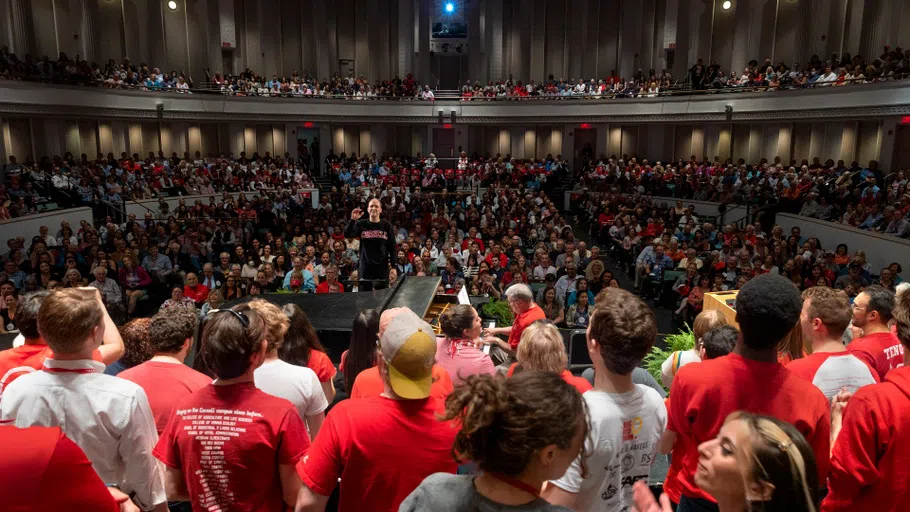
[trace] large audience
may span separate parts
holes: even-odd
[[[910,346],[910,295],[899,292],[901,266],[870,270],[861,251],[823,249],[822,241],[759,224],[715,226],[697,219],[690,208],[662,206],[639,194],[589,196],[580,220],[589,220],[590,234],[562,214],[540,185],[569,170],[559,157],[538,162],[464,158],[465,175],[477,175],[483,190],[449,181],[435,157],[391,159],[339,156],[325,161],[336,186],[322,192],[316,208],[299,193],[309,178],[306,165],[287,157],[219,158],[149,156],[146,160],[121,157],[53,163],[50,174],[111,185],[207,186],[212,199],[137,218],[41,228],[34,238],[11,241],[0,282],[2,329],[21,333],[22,344],[0,355],[0,439],[6,463],[18,469],[0,484],[6,504],[45,510],[79,505],[92,510],[450,510],[619,510],[745,510],[760,503],[768,510],[897,510],[906,497],[898,466],[906,457],[904,346]],[[389,281],[408,275],[440,276],[439,294],[468,293],[505,301],[515,318],[512,324],[483,329],[479,312],[466,303],[452,307],[439,318],[440,336],[410,309],[362,310],[354,322],[349,350],[329,357],[304,312],[294,305],[277,307],[267,293],[348,293],[359,290],[360,240],[349,235],[349,221],[368,200],[393,227],[395,250]],[[656,308],[671,307],[695,325],[696,347],[671,357],[664,380],[671,398],[635,379],[643,358],[657,341]],[[585,330],[592,369],[585,379],[569,372],[568,355],[556,325]],[[703,307],[704,292],[737,289],[736,326]],[[646,485],[652,465],[663,452],[673,456],[659,501]],[[640,296],[621,288],[616,271],[634,276]],[[42,170],[40,166],[21,169],[20,178]],[[413,178],[394,187],[389,176]],[[225,304],[247,296],[254,299],[226,308]],[[50,482],[39,475],[63,474]]]

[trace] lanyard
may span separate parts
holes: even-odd
[[[53,368],[45,365],[41,368],[45,371],[53,373],[65,373],[88,374],[95,373],[95,370],[91,368],[80,368],[76,369],[60,368]]]
[[[498,473],[489,472],[489,475],[512,487],[530,494],[536,498],[540,498],[540,489],[512,477]]]

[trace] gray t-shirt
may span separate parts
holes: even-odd
[[[446,473],[436,473],[426,478],[400,505],[399,512],[467,512],[471,511],[490,512],[572,512],[571,509],[560,506],[552,505],[541,498],[523,505],[513,506],[499,504],[488,499],[476,491],[473,481],[475,475],[454,475]]]

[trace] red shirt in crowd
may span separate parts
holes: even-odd
[[[490,252],[484,259],[488,264],[492,266],[493,264],[492,262],[494,257],[499,259],[500,263],[500,268],[507,268],[508,264],[508,257],[503,253],[501,253],[497,256]]]
[[[149,404],[155,419],[156,428],[160,437],[167,425],[176,404],[187,396],[211,383],[213,379],[192,369],[184,364],[174,362],[148,361],[134,367],[120,372],[118,377],[131,381],[143,388],[148,398]]]
[[[356,377],[350,393],[350,398],[358,398],[379,397],[384,391],[384,385],[380,375],[378,365],[374,367],[364,370]],[[430,396],[438,399],[443,402],[453,390],[454,387],[448,372],[441,366],[435,363],[432,369],[432,383],[430,391]],[[444,406],[439,410],[444,410]]]
[[[195,288],[191,287],[187,285],[184,286],[184,295],[192,300],[197,303],[205,301],[208,297],[209,292],[209,288],[202,284],[197,284]]]
[[[792,424],[803,434],[816,455],[820,483],[827,478],[830,441],[830,415],[828,402],[819,389],[776,362],[763,362],[747,359],[736,353],[680,368],[673,381],[671,407],[668,413],[668,420],[680,437],[685,437],[686,453],[674,453],[674,457],[684,457],[678,477],[682,492],[687,497],[714,501],[709,495],[698,488],[694,481],[699,456],[697,448],[702,442],[715,439],[728,414],[741,410],[772,416]]]
[[[316,287],[315,294],[338,293],[344,293],[344,287],[342,283],[338,282],[334,283],[334,289],[330,290],[328,281],[324,281]]]
[[[331,411],[306,456],[296,467],[304,484],[317,494],[329,497],[341,478],[339,512],[345,512],[392,512],[397,511],[401,502],[429,475],[438,472],[454,473],[457,467],[451,455],[451,450],[457,430],[449,423],[437,421],[436,413],[440,408],[433,396],[423,400],[395,400],[383,397],[374,397],[342,401]]]
[[[546,315],[542,309],[537,304],[532,302],[530,308],[526,311],[516,316],[512,328],[508,341],[509,345],[511,346],[512,350],[516,350],[520,341],[521,335],[525,329],[537,320],[546,320]]]
[[[577,389],[580,393],[584,393],[593,389],[593,387],[587,379],[574,375],[568,370],[563,370],[560,376],[565,382],[570,384]],[[513,376],[518,366],[518,363],[513,363],[509,368],[507,374],[508,377]]]
[[[331,381],[337,372],[329,357],[326,353],[316,350],[311,350],[308,361],[307,367],[311,369],[316,373],[318,380],[322,383]]]
[[[890,332],[881,332],[867,335],[853,341],[848,346],[848,351],[865,362],[877,371],[880,380],[884,380],[886,374],[892,369],[903,366],[903,347],[897,337]]]
[[[18,377],[41,369],[46,359],[53,358],[53,352],[50,347],[45,344],[27,344],[0,352],[0,398],[5,389]],[[93,360],[102,362],[102,355],[97,348],[92,355]]]
[[[821,507],[822,512],[849,511],[889,511],[906,510],[907,502],[910,497],[910,473],[906,468],[910,455],[910,368],[902,367],[889,372],[883,383],[864,387],[858,390],[848,402],[844,411],[843,425],[832,452],[829,484],[829,492]]]
[[[208,385],[176,403],[172,417],[152,453],[168,467],[182,471],[194,510],[285,511],[278,465],[296,465],[310,445],[306,428],[292,403],[287,400],[269,395],[257,389],[252,381],[229,385]]]
[[[683,466],[684,457],[682,455],[689,451],[685,436],[677,436],[673,446],[674,455],[670,459],[670,465],[664,481],[663,490],[670,498],[673,503],[679,503],[682,493],[682,486],[679,480],[678,475]],[[669,415],[666,430],[674,432],[677,432]],[[665,398],[665,405],[668,412],[670,409],[670,398]]]
[[[0,451],[2,455],[3,477],[0,481],[0,500],[5,511],[50,511],[61,510],[87,512],[118,512],[120,508],[100,478],[83,452],[75,443],[65,436],[59,427],[36,427],[20,428],[8,426],[0,428]]]

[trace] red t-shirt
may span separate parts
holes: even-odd
[[[156,428],[160,437],[166,427],[176,403],[198,390],[210,384],[213,379],[182,364],[170,362],[148,361],[134,367],[120,372],[118,377],[131,381],[142,387],[146,394],[153,414],[155,418]]]
[[[336,370],[329,357],[326,353],[316,350],[311,350],[307,366],[315,372],[320,382],[327,382],[332,380],[336,373]]]
[[[0,352],[0,398],[5,389],[18,377],[41,369],[46,359],[53,358],[53,352],[50,347],[45,344],[27,344]],[[101,351],[96,349],[91,356],[94,361],[102,362]]]
[[[422,400],[395,400],[383,397],[371,397],[358,400],[347,400],[337,404],[328,416],[306,457],[298,463],[297,470],[304,484],[317,494],[329,497],[341,477],[339,512],[360,512],[368,510],[372,512],[397,511],[401,502],[428,476],[437,472],[455,473],[457,467],[450,453],[457,430],[450,423],[438,421],[435,414],[439,407],[434,397]]]
[[[847,350],[876,370],[880,381],[884,380],[885,376],[890,370],[903,366],[903,347],[897,337],[890,332],[881,332],[867,335],[853,341],[847,346]]]
[[[209,288],[202,284],[198,284],[195,289],[189,286],[184,286],[184,295],[192,300],[197,303],[205,301],[207,299],[209,292]]]
[[[776,362],[761,362],[744,358],[736,353],[719,358],[681,367],[674,378],[670,394],[673,398],[668,412],[669,422],[684,440],[687,451],[673,454],[684,458],[678,477],[682,492],[687,497],[714,500],[698,488],[694,481],[699,457],[697,447],[702,443],[715,438],[728,415],[736,411],[744,411],[772,416],[792,424],[803,434],[815,453],[820,483],[827,479],[830,441],[830,415],[828,402],[819,389]]]
[[[682,486],[679,481],[678,475],[683,466],[683,454],[687,453],[688,449],[685,436],[677,436],[673,446],[673,454],[670,459],[670,463],[663,487],[663,491],[668,495],[673,503],[679,503],[682,492]],[[676,430],[669,415],[666,430],[676,432]],[[670,407],[670,398],[665,398],[665,406],[669,412]]]
[[[59,427],[36,427],[20,428],[8,426],[0,428],[0,450],[3,460],[3,477],[0,481],[0,500],[3,504],[3,511],[45,511],[60,510],[90,512],[99,511],[115,512],[121,510],[83,452],[75,443],[65,436]]]
[[[269,395],[257,389],[251,381],[232,385],[208,385],[176,403],[172,418],[152,453],[166,465],[182,471],[194,510],[269,511],[285,511],[278,466],[296,464],[304,455],[310,444],[306,428],[292,403],[287,400]]]
[[[593,386],[584,378],[573,375],[569,370],[565,370],[559,375],[563,380],[577,389],[580,393],[584,393],[593,389]],[[509,377],[513,376],[518,366],[518,363],[514,363],[509,367],[507,375]]]
[[[356,398],[379,397],[384,391],[384,385],[380,375],[378,365],[374,367],[364,370],[356,377],[350,393],[350,398]],[[447,371],[440,365],[434,364],[432,371],[432,383],[430,391],[430,396],[438,399],[443,402],[453,390],[453,384]],[[444,410],[444,406],[439,410]]]
[[[516,317],[513,323],[511,333],[509,337],[508,342],[512,349],[516,350],[520,341],[521,335],[525,329],[534,322],[538,320],[542,320],[546,319],[546,315],[542,309],[537,304],[532,302],[531,307],[526,311]]]
[[[316,287],[315,294],[338,293],[344,293],[344,286],[341,282],[336,282],[336,287],[334,291],[330,291],[328,281],[324,281]]]

